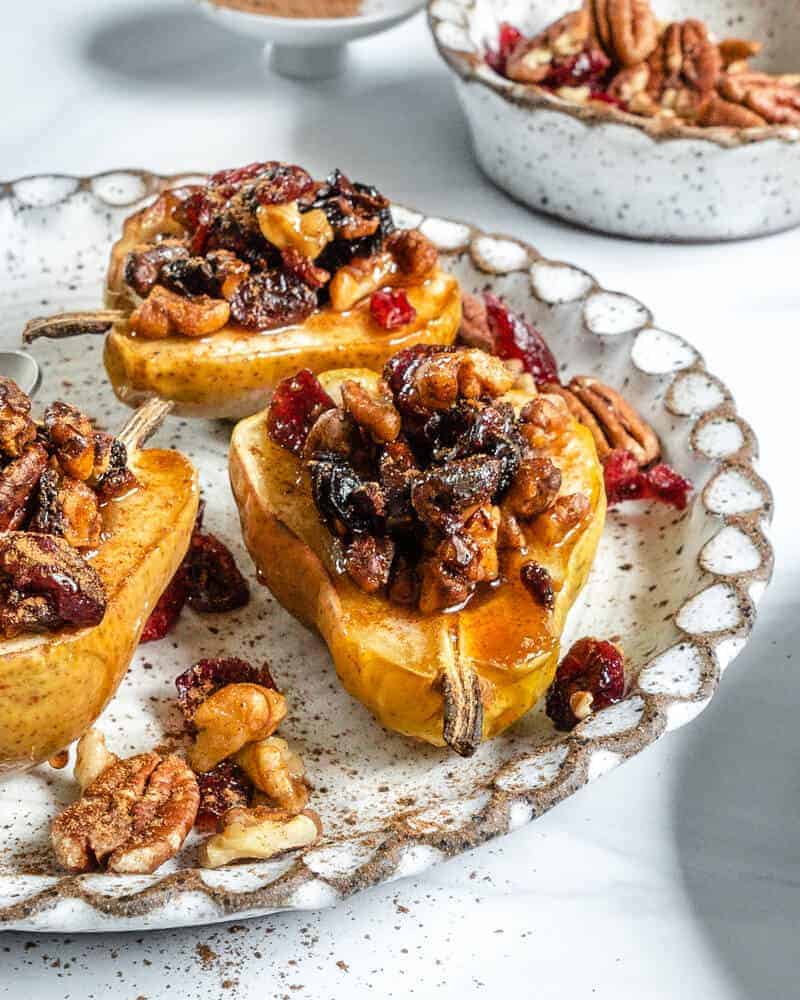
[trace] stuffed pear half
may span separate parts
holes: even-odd
[[[337,170],[326,181],[316,181],[301,167],[271,161],[216,173],[205,182],[166,189],[153,204],[129,217],[111,251],[104,310],[33,320],[26,328],[25,339],[108,332],[103,360],[115,394],[133,407],[153,395],[173,402],[179,415],[238,418],[264,408],[276,383],[304,366],[318,373],[331,367],[360,366],[379,371],[390,355],[409,343],[452,343],[461,318],[457,281],[440,270],[436,249],[419,231],[395,231],[388,200],[374,187],[352,182]]]
[[[317,377],[303,371],[277,388],[269,410],[238,423],[231,442],[230,473],[246,543],[262,580],[289,611],[324,637],[343,685],[388,728],[469,755],[528,711],[548,689],[556,668],[564,621],[589,572],[605,519],[604,479],[590,432],[574,420],[559,396],[538,393],[529,376],[518,379],[502,361],[481,351],[419,345],[400,352],[388,362],[382,377],[362,369],[334,370]]]
[[[115,692],[130,662],[147,618],[186,553],[198,508],[197,475],[189,460],[177,452],[141,447],[169,408],[156,400],[136,412],[117,437],[95,430],[87,416],[72,406],[59,402],[48,405],[40,424],[30,418],[30,400],[9,379],[0,379],[0,776],[46,760],[84,733]]]

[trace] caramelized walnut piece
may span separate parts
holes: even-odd
[[[235,760],[258,790],[268,797],[271,805],[292,814],[300,813],[307,806],[309,794],[305,778],[305,768],[300,757],[290,749],[286,741],[275,735],[266,739],[248,744],[237,753]]]
[[[203,295],[188,298],[170,290],[162,285],[156,285],[142,304],[130,315],[130,328],[137,334],[148,339],[161,339],[173,334],[195,337],[205,336],[221,329],[227,324],[231,314],[231,307],[227,301]]]
[[[394,259],[401,274],[411,282],[420,282],[430,275],[437,265],[438,261],[438,251],[428,238],[418,230],[399,230],[387,236],[386,247]]]
[[[87,480],[91,474],[94,466],[94,429],[89,418],[74,406],[61,402],[53,402],[44,412],[44,426],[53,448],[53,454],[65,474],[81,481]]]
[[[556,524],[566,533],[580,523],[588,513],[590,508],[589,498],[583,493],[577,492],[557,498],[552,507],[552,516]]]
[[[658,40],[658,23],[648,0],[588,0],[587,4],[591,15],[592,31],[608,55],[620,66],[629,67],[646,60],[656,47]]]
[[[389,580],[395,548],[395,544],[390,538],[367,535],[359,535],[349,544],[345,552],[344,565],[349,575],[365,593],[376,593],[386,586]]]
[[[381,252],[369,257],[357,257],[337,270],[329,284],[329,293],[332,310],[342,312],[351,308],[358,302],[384,286],[392,283],[392,277],[395,271],[395,260],[389,252]]]
[[[316,419],[307,436],[303,451],[304,458],[311,459],[316,454],[326,453],[331,454],[350,455],[357,443],[357,435],[354,421],[339,409],[330,409],[325,411]]]
[[[512,514],[523,519],[529,519],[537,516],[553,506],[561,486],[562,478],[561,473],[557,466],[548,458],[533,457],[523,459],[503,503]]]
[[[386,383],[381,380],[377,385],[377,394],[373,394],[356,381],[348,380],[342,384],[341,391],[345,411],[378,443],[385,444],[396,440],[401,428],[401,416],[394,405],[391,394]]]
[[[72,873],[89,872],[103,863],[109,872],[150,874],[179,851],[194,822],[199,802],[197,782],[187,765],[177,757],[162,758],[154,751],[111,763],[87,786],[80,799],[57,816],[51,827],[51,839],[57,861]]]
[[[236,860],[247,859],[265,860],[286,851],[308,846],[318,839],[322,831],[321,821],[315,812],[307,810],[295,815],[280,809],[257,806],[252,808],[238,808],[228,811],[221,819],[218,833],[206,840],[200,847],[199,858],[201,866],[207,868],[217,868]]]
[[[190,754],[192,766],[198,772],[208,771],[222,760],[233,755],[248,742],[264,739],[272,734],[286,715],[287,709],[285,698],[277,691],[248,683],[237,683],[225,686],[208,697],[196,710],[193,721],[199,731]]]
[[[0,376],[0,453],[10,458],[17,458],[21,456],[28,445],[32,443],[36,436],[36,427],[30,416],[31,400],[14,381],[4,376]]]
[[[435,353],[420,362],[413,375],[413,388],[418,406],[425,410],[447,410],[460,398],[475,399],[500,396],[512,388],[515,379],[502,360],[474,348],[446,353]]]
[[[0,531],[13,530],[21,526],[29,513],[30,503],[36,492],[40,480],[47,467],[48,457],[46,450],[41,444],[35,442],[26,446],[23,452],[16,458],[11,460],[0,473]]]
[[[76,757],[73,774],[82,792],[104,771],[120,759],[107,749],[105,738],[102,732],[94,728],[89,728],[79,740],[76,751]]]

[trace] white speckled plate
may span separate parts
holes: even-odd
[[[365,886],[418,872],[437,861],[525,823],[703,710],[716,688],[721,673],[746,642],[773,563],[765,533],[772,507],[770,489],[752,468],[757,446],[751,429],[738,416],[729,390],[706,371],[699,353],[679,336],[656,327],[648,309],[630,296],[600,289],[589,273],[550,259],[511,237],[484,235],[471,226],[396,208],[398,225],[418,225],[442,248],[447,264],[469,290],[489,288],[527,315],[546,336],[566,374],[591,372],[623,390],[661,435],[667,458],[698,487],[687,512],[651,505],[625,505],[611,513],[591,578],[567,625],[565,643],[583,634],[620,635],[629,658],[632,682],[627,700],[590,718],[569,735],[558,734],[538,709],[467,761],[385,732],[338,685],[326,649],[258,587],[239,537],[238,520],[227,482],[227,424],[172,420],[158,439],[183,449],[197,462],[208,503],[207,525],[229,543],[253,582],[253,601],[242,613],[200,617],[186,610],[176,631],[165,640],[141,647],[123,686],[99,722],[116,753],[128,754],[151,746],[180,725],[171,696],[174,676],[199,657],[227,654],[268,660],[290,700],[291,717],[281,730],[305,757],[315,786],[313,803],[324,819],[325,839],[302,854],[210,872],[197,869],[193,842],[173,862],[150,877],[64,876],[53,867],[48,848],[48,820],[75,792],[68,773],[42,767],[0,786],[0,928],[61,931],[142,929],[203,923],[285,909],[326,907]],[[163,183],[155,175],[122,171],[85,179],[51,176],[26,179],[0,187],[0,327],[3,347],[16,346],[25,318],[51,310],[96,304],[108,249],[122,218]],[[34,351],[45,368],[41,399],[58,396],[89,407],[110,428],[125,418],[104,380],[99,339],[38,343]]]

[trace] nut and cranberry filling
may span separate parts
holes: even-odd
[[[66,624],[95,625],[103,619],[106,603],[102,582],[80,551],[94,548],[102,541],[102,503],[131,489],[136,481],[128,468],[125,444],[115,437],[95,430],[89,418],[76,408],[58,401],[46,408],[41,424],[31,418],[31,401],[12,380],[0,376],[0,637],[9,638],[24,633],[56,630]]]
[[[759,42],[731,37],[717,43],[704,22],[694,19],[660,24],[648,0],[586,0],[582,8],[564,16],[530,39],[508,23],[501,24],[496,47],[486,53],[486,62],[495,72],[516,82],[536,85],[579,104],[608,103],[638,115],[705,126],[756,127],[772,124],[800,125],[800,76],[793,74],[778,75],[753,71],[748,61],[762,49]]]
[[[352,380],[341,386],[342,405],[336,406],[313,375],[305,371],[278,386],[268,416],[268,432],[274,441],[302,458],[310,475],[312,493],[319,516],[342,545],[342,565],[364,592],[384,594],[392,603],[419,608],[424,613],[462,606],[479,589],[501,581],[503,551],[522,547],[525,523],[569,498],[577,511],[572,527],[588,512],[588,497],[560,498],[561,472],[533,443],[542,432],[535,424],[543,418],[541,399],[519,412],[504,398],[519,377],[513,365],[477,349],[416,346],[399,352],[389,361],[374,390]],[[553,397],[564,427],[569,418],[566,407]]]
[[[206,184],[168,190],[150,211],[150,218],[161,220],[151,240],[135,246],[124,263],[124,280],[139,304],[130,317],[131,329],[139,336],[156,339],[176,334],[192,337],[208,335],[230,325],[252,331],[266,331],[301,323],[322,306],[342,313],[368,298],[372,319],[382,329],[395,329],[411,323],[416,316],[404,289],[424,282],[437,266],[437,251],[419,231],[395,231],[388,200],[374,187],[351,181],[337,169],[326,181],[316,181],[301,167],[268,161],[212,175]]]

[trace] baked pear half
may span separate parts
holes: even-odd
[[[325,639],[343,686],[389,729],[468,755],[526,713],[545,693],[555,674],[564,620],[588,576],[604,523],[606,506],[602,471],[590,432],[573,419],[560,397],[538,393],[530,376],[518,377],[500,360],[481,351],[420,346],[395,355],[381,377],[364,369],[333,370],[318,377],[303,372],[276,390],[270,409],[238,423],[231,440],[230,475],[246,543],[262,581],[286,609]]]
[[[352,182],[337,170],[325,181],[315,181],[300,167],[270,161],[215,174],[204,184],[166,189],[153,204],[128,217],[110,255],[104,310],[33,320],[26,328],[25,339],[107,332],[103,361],[117,397],[132,407],[153,396],[173,402],[178,415],[236,419],[264,408],[276,383],[303,367],[318,372],[334,367],[357,366],[379,371],[394,352],[413,343],[452,343],[460,323],[460,296],[456,280],[440,270],[436,248],[418,231],[395,231],[388,200],[373,187]]]
[[[142,448],[144,440],[160,422],[169,407],[157,400],[136,412],[117,438],[94,432],[87,418],[64,403],[49,407],[34,439],[19,438],[20,412],[7,407],[7,381],[0,386],[0,445],[4,466],[0,479],[0,613],[0,777],[47,760],[87,730],[113,696],[128,667],[149,614],[186,554],[200,499],[196,472],[189,460],[175,451]]]

